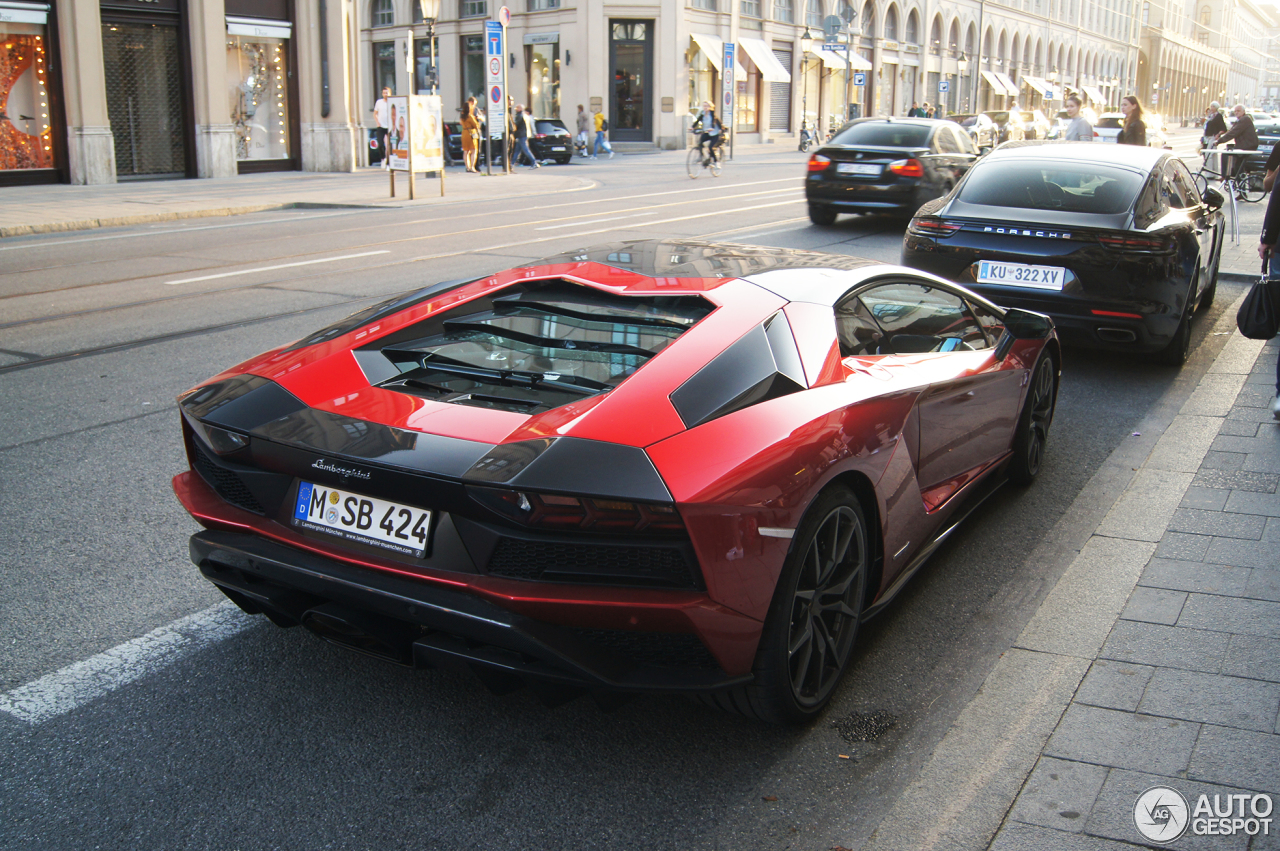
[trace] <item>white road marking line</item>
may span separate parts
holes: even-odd
[[[613,221],[625,219],[630,219],[645,216],[656,215],[656,212],[642,212],[627,215],[607,217],[597,217],[591,219],[591,223]],[[533,228],[537,231],[541,231],[561,229],[571,227],[580,227],[584,223],[581,221],[575,221],[570,223]]]
[[[0,695],[0,710],[20,721],[35,725],[72,711],[125,685],[164,668],[186,655],[236,635],[259,621],[227,601],[159,628],[145,635],[122,644]]]
[[[175,285],[217,279],[254,273],[316,264],[390,253],[390,250],[384,249],[334,257],[317,259],[262,267],[169,281],[163,282],[167,285]]]
[[[305,212],[297,216],[273,219],[258,219],[211,225],[117,234],[89,237],[55,240],[40,240],[13,245],[0,246],[0,251],[7,251],[37,247],[43,247],[99,241],[135,238],[145,236],[183,234],[197,231],[261,225],[260,224],[305,221],[364,212],[370,212],[374,210],[348,209],[340,212],[309,215]],[[134,227],[134,225],[114,225],[110,227]],[[26,236],[40,236],[39,233]]]

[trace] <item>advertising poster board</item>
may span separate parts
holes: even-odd
[[[387,168],[398,171],[409,171],[410,165],[408,96],[394,96],[387,99],[390,119],[386,141],[387,149]]]
[[[413,126],[411,136],[413,169],[417,172],[436,172],[444,169],[442,122],[442,97],[438,95],[416,95],[411,114]]]

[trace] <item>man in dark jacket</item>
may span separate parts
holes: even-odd
[[[1229,142],[1234,141],[1236,151],[1257,151],[1259,144],[1259,140],[1253,120],[1247,113],[1243,105],[1238,104],[1232,109],[1236,120],[1233,126],[1224,132],[1218,134],[1214,147],[1224,146]],[[1244,157],[1231,156],[1223,165],[1221,171],[1227,176],[1234,176],[1243,161]]]
[[[1215,101],[1211,103],[1206,111],[1206,121],[1202,135],[1207,142],[1214,140],[1219,134],[1227,132],[1227,125],[1220,111],[1220,107],[1219,102]]]

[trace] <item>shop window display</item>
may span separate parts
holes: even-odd
[[[702,102],[709,101],[716,104],[719,100],[715,87],[715,70],[710,59],[695,43],[691,48],[689,59],[689,88],[688,109],[691,115],[695,115],[701,110]]]
[[[560,82],[559,78],[560,64],[558,43],[525,45],[528,73],[529,106],[536,118],[560,118],[559,88]]]
[[[35,24],[8,23],[0,33],[0,170],[38,169],[54,167],[52,148],[47,69],[47,56],[43,25]]]
[[[227,71],[230,84],[231,118],[236,130],[236,160],[284,159],[290,157],[288,117],[287,82],[288,78],[287,45],[285,40],[253,36],[229,36],[227,46]]]

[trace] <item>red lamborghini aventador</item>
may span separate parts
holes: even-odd
[[[283,626],[303,625],[329,641],[407,665],[463,667],[500,692],[527,685],[551,703],[580,693],[691,692],[718,706],[770,721],[805,721],[823,710],[852,655],[860,622],[883,607],[964,516],[1005,479],[1028,484],[1040,467],[1056,400],[1060,355],[1053,323],[1037,313],[1001,309],[963,288],[922,272],[844,256],[678,241],[617,243],[570,253],[480,279],[439,284],[368,309],[214,377],[180,397],[189,468],[174,479],[175,493],[205,529],[191,538],[189,552],[203,574],[241,607]]]

